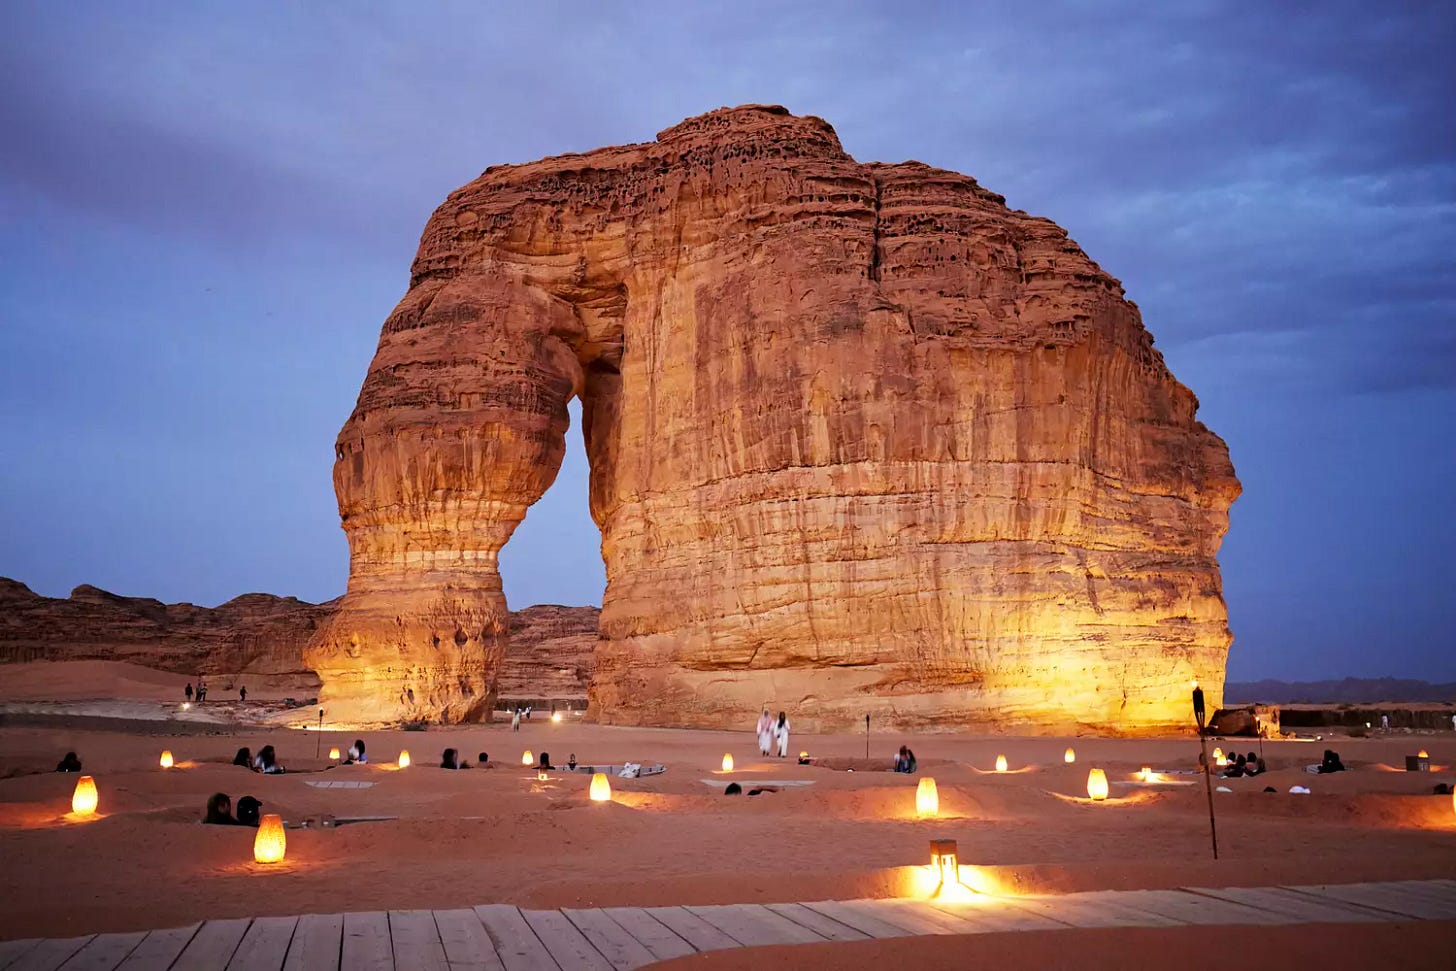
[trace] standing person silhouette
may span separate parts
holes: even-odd
[[[763,708],[756,727],[758,742],[761,755],[766,756],[771,754],[774,731],[774,723],[767,708]]]
[[[781,711],[774,726],[773,733],[778,745],[778,757],[782,758],[786,757],[789,745],[789,738],[790,732],[789,723],[785,712]]]

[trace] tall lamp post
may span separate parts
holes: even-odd
[[[1209,811],[1213,859],[1218,860],[1218,851],[1211,779],[1211,766],[1208,759],[1204,731],[1206,719],[1206,711],[1203,691],[1197,681],[1193,681],[1192,701],[1200,742],[1202,764]]]
[[[325,712],[321,707],[318,712],[319,722],[318,732],[316,738],[316,759],[318,759],[321,753],[322,729],[322,725]]]

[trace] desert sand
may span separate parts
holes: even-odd
[[[207,720],[271,716],[271,706],[227,703],[182,713],[166,692],[172,676],[81,665],[12,665],[0,690],[0,939],[156,928],[210,918],[393,908],[444,908],[495,902],[548,907],[790,901],[906,894],[933,838],[953,838],[978,879],[1005,893],[1207,885],[1239,886],[1449,877],[1456,867],[1456,819],[1451,798],[1431,794],[1435,783],[1452,780],[1456,733],[1265,742],[1270,774],[1220,782],[1234,791],[1216,794],[1221,859],[1212,860],[1202,785],[1137,784],[1137,769],[1191,770],[1199,748],[1193,737],[1147,740],[870,734],[867,762],[864,735],[794,735],[791,750],[811,753],[815,765],[759,757],[748,711],[741,732],[608,727],[537,716],[513,733],[509,723],[365,734],[373,765],[333,766],[326,754],[359,734]],[[1058,966],[1050,957],[1074,951],[1091,967],[1116,967],[1122,943],[1145,939],[1160,949],[1184,946],[1188,933],[1122,929],[896,943],[925,967],[963,966],[971,954],[1011,967]],[[1384,953],[1449,956],[1456,926],[1444,923],[1296,931],[1240,929],[1241,953],[1305,954],[1312,940],[1343,960]],[[254,796],[290,822],[310,816],[389,817],[328,830],[290,830],[287,862],[269,867],[251,862],[252,830],[199,825],[205,799],[217,791]],[[555,761],[666,763],[663,775],[614,782],[612,803],[592,804],[586,775],[557,773],[544,783],[520,764],[524,749]],[[50,771],[67,750],[77,751],[101,791],[98,817],[79,821],[67,813],[75,777]],[[795,960],[805,967],[884,966],[883,945],[804,949]],[[272,743],[289,773],[265,777],[228,764],[236,748]],[[435,767],[445,747],[490,754],[490,767],[450,773]],[[924,774],[939,782],[941,818],[916,819],[913,792]],[[728,781],[813,782],[753,797],[721,795]],[[1330,746],[1353,771],[1323,778],[1302,771]],[[1097,805],[1084,798],[1088,768],[1106,769],[1113,797]],[[916,750],[921,773],[908,777],[887,771],[902,742]],[[1424,747],[1433,758],[1431,774],[1397,771],[1405,756]],[[693,967],[738,967],[752,956],[714,955]],[[368,789],[315,788],[308,782],[370,781]],[[1258,749],[1255,740],[1223,741],[1225,752]],[[164,747],[179,761],[170,771],[157,766]],[[724,752],[736,758],[733,774],[719,769]],[[393,764],[402,748],[411,752],[411,768]],[[993,771],[997,754],[1007,755],[1009,772]],[[97,700],[90,685],[104,685],[114,696]],[[1062,762],[1068,744],[1076,748],[1076,764]],[[1308,785],[1311,795],[1288,794],[1291,785]],[[1090,942],[1069,949],[1067,934]]]

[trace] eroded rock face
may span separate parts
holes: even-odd
[[[85,584],[74,589],[68,599],[39,596],[19,581],[0,577],[0,662],[87,660],[121,661],[187,676],[248,674],[290,678],[306,689],[317,684],[317,677],[302,664],[303,649],[322,621],[332,613],[336,603],[312,604],[293,598],[256,593],[244,594],[212,609],[187,603],[167,604],[151,598],[124,597]]]
[[[536,605],[511,613],[508,631],[509,645],[503,659],[498,684],[498,693],[503,702],[512,698],[527,703],[546,701],[585,703],[594,665],[594,653],[598,637],[600,609],[592,606],[572,607],[553,605]]]
[[[356,408],[338,437],[335,485],[352,556],[349,591],[307,655],[324,680],[324,702],[360,717],[471,719],[492,703],[506,631],[496,554],[560,467],[570,397],[582,396],[593,515],[600,527],[607,576],[591,711],[607,723],[749,725],[761,705],[789,711],[801,728],[847,728],[873,713],[879,726],[1143,731],[1186,723],[1188,680],[1200,677],[1216,708],[1230,637],[1215,558],[1238,487],[1224,443],[1196,420],[1197,399],[1171,376],[1123,290],[1050,221],[1017,212],[968,177],[918,164],[860,164],[845,154],[828,123],[754,105],[688,119],[648,143],[491,169],[449,197],[426,225],[408,293],[388,319]]]

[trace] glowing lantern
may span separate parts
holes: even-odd
[[[256,862],[264,864],[281,862],[285,858],[286,846],[286,834],[281,817],[277,814],[265,814],[261,821],[254,841],[254,857]]]
[[[174,767],[174,759],[170,750],[163,750],[160,757],[159,763],[161,768],[168,769]]]
[[[1423,759],[1428,759],[1429,757],[1427,751],[1423,749],[1418,752],[1418,758]]]
[[[398,758],[398,767],[401,769],[409,767],[411,763],[410,755],[408,750],[402,750]]]
[[[557,711],[552,713],[551,718],[552,723],[560,723],[563,717],[561,712]]]
[[[537,777],[538,781],[544,782],[549,781],[549,773],[543,769],[538,772]]]
[[[1003,755],[998,755],[996,761],[996,771],[1000,773],[1006,772],[1008,767],[1007,758]]]
[[[90,815],[96,812],[98,804],[98,792],[92,776],[84,775],[79,778],[73,793],[72,802],[72,812],[79,815]]]
[[[917,814],[923,817],[933,817],[938,815],[938,791],[936,781],[931,777],[924,777],[919,782],[916,795],[916,802]]]
[[[806,751],[801,751],[799,754],[799,760],[805,760],[809,758],[809,753]]]
[[[333,761],[338,761],[341,757],[340,749],[336,747],[331,747],[329,754],[329,759]]]
[[[734,771],[734,760],[732,754],[724,754],[722,761],[722,771],[726,772],[730,772]]]
[[[533,754],[530,750],[526,750],[523,754],[521,761],[521,764],[529,766],[535,762]]]
[[[1152,769],[1148,766],[1143,766],[1139,771],[1138,776],[1141,781],[1146,782],[1152,781]]]
[[[1068,747],[1064,754],[1064,762],[1068,764],[1076,763],[1076,755],[1075,751],[1072,747]]]
[[[942,883],[955,883],[959,881],[958,872],[958,848],[955,840],[935,840],[930,842],[931,858],[931,866]]]
[[[605,773],[594,773],[590,786],[590,801],[602,802],[611,800],[611,786]]]
[[[1095,801],[1101,801],[1107,799],[1109,790],[1108,783],[1104,770],[1100,768],[1092,768],[1089,773],[1087,784],[1088,796]]]

